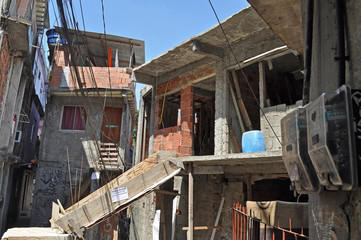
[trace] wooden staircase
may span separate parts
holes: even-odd
[[[113,143],[103,143],[101,142],[99,148],[100,146],[100,157],[98,161],[98,166],[99,164],[100,169],[104,169],[104,165],[106,169],[107,170],[119,170],[122,166],[119,155],[119,149],[117,145]]]

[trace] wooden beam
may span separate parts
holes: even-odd
[[[247,175],[246,181],[247,187],[247,201],[251,201],[252,199],[252,179],[251,175]]]
[[[189,184],[188,189],[189,193],[188,194],[188,227],[189,227],[188,231],[188,235],[187,239],[189,240],[193,240],[193,232],[194,228],[193,217],[193,189],[194,185],[193,172],[193,164],[189,162],[188,171]]]
[[[231,84],[228,85],[230,85],[229,90],[230,88],[231,95],[235,110],[236,110],[237,117],[242,133],[246,132],[245,131],[245,128],[243,123],[240,111],[238,107],[238,106],[235,94],[233,88]]]
[[[196,52],[209,56],[213,58],[223,58],[224,55],[223,50],[222,48],[206,43],[202,42],[198,40],[193,40],[192,46],[192,50],[195,52]]]
[[[241,150],[236,138],[234,133],[232,129],[231,128],[230,126],[230,132],[232,139],[233,142],[235,146],[237,153],[241,153]]]
[[[54,219],[56,225],[63,229],[65,232],[72,233],[76,233],[78,237],[82,237],[82,232],[84,228],[90,228],[106,218],[115,214],[129,206],[132,202],[150,192],[159,185],[172,178],[182,170],[183,166],[181,162],[174,160],[166,160],[156,164],[158,161],[156,153],[151,158],[151,163],[147,159],[142,162],[113,180],[112,181],[88,196],[82,203],[73,205],[70,209],[67,209],[65,215],[57,219]]]
[[[265,107],[266,97],[266,83],[265,74],[265,70],[263,62],[259,62],[258,66],[259,68],[259,101],[261,109],[263,109]]]
[[[234,85],[236,89],[237,97],[237,104],[239,109],[241,113],[246,126],[247,126],[248,129],[251,130],[253,129],[252,124],[250,119],[246,108],[242,98],[239,82],[236,71],[233,69],[231,72]]]
[[[222,226],[197,226],[192,228],[194,229],[192,230],[208,230],[212,229],[221,230],[222,228]],[[187,231],[189,230],[189,227],[182,227],[182,230]]]
[[[220,205],[218,211],[215,222],[214,227],[217,227],[220,217],[220,216],[222,212],[223,206],[225,201],[225,197],[222,197]],[[213,228],[212,233],[210,240],[213,240],[215,236],[216,230],[218,229],[214,229]]]

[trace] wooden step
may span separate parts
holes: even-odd
[[[104,153],[104,152],[100,154],[102,158],[103,157],[111,157],[116,158],[120,155],[117,153]]]
[[[100,148],[101,153],[103,151],[118,151],[118,149],[116,148]]]
[[[103,157],[102,160],[105,161],[118,161],[118,158],[111,158]]]

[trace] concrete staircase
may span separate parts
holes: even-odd
[[[106,171],[107,170],[117,170],[121,167],[121,163],[119,155],[119,149],[117,145],[113,143],[100,143],[100,157],[98,163],[100,168],[103,169],[105,164]]]

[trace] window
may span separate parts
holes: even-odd
[[[36,129],[37,123],[36,119],[34,119],[34,123],[32,125],[30,137],[30,142],[32,142],[34,137],[34,134]]]
[[[83,123],[87,122],[86,121],[86,113],[84,109],[84,107],[74,106],[64,106],[63,111],[61,127],[62,130],[83,130],[85,129]]]
[[[176,126],[180,124],[180,103],[181,101],[180,92],[179,92],[166,96],[166,99],[161,98],[160,103],[159,101],[160,112],[160,116],[159,114],[160,119],[158,128],[161,129]]]

